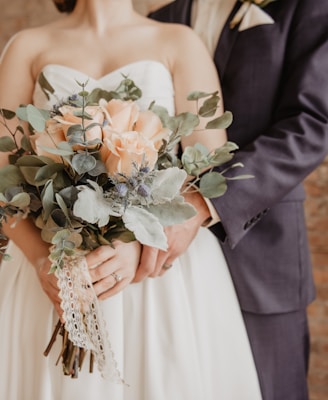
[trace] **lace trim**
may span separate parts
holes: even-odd
[[[56,269],[56,275],[58,279],[59,295],[61,299],[61,305],[65,322],[65,329],[68,333],[69,339],[77,346],[92,351],[99,370],[103,377],[117,383],[125,383],[119,371],[107,332],[106,325],[98,299],[93,288],[86,261],[85,256],[77,256],[67,257],[64,267]]]

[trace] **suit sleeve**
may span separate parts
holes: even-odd
[[[327,154],[328,146],[328,5],[326,1],[301,0],[295,10],[288,35],[284,64],[280,66],[281,70],[280,84],[270,127],[237,153],[233,161],[245,164],[244,172],[252,174],[255,178],[248,180],[231,182],[225,195],[212,201],[222,221],[214,227],[215,233],[220,237],[227,240],[232,248],[257,224],[266,213],[280,201],[302,200],[299,186],[306,176],[322,162]]]

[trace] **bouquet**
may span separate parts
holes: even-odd
[[[50,244],[51,273],[57,274],[65,324],[58,322],[45,354],[49,352],[58,332],[63,336],[62,350],[58,358],[62,360],[64,373],[73,377],[77,377],[86,353],[90,349],[90,371],[95,359],[102,374],[116,380],[120,379],[106,329],[83,255],[103,244],[112,245],[116,239],[124,241],[138,240],[142,244],[165,250],[167,246],[164,226],[180,223],[195,215],[195,209],[183,200],[183,192],[189,190],[199,190],[206,198],[222,196],[227,188],[227,179],[240,179],[248,176],[224,177],[225,170],[238,165],[234,164],[220,172],[212,169],[230,161],[237,147],[232,141],[211,152],[199,144],[185,149],[179,158],[177,150],[183,136],[191,134],[198,126],[200,117],[214,117],[220,99],[217,93],[192,92],[187,99],[197,102],[197,113],[184,113],[173,116],[169,115],[166,109],[152,102],[147,110],[141,110],[136,102],[143,94],[132,80],[124,76],[115,91],[97,89],[87,92],[87,82],[77,82],[79,92],[55,104],[52,110],[39,109],[32,105],[20,106],[15,112],[0,108],[0,123],[8,130],[8,135],[0,138],[0,151],[9,153],[9,164],[0,169],[0,223],[7,221],[8,217],[32,219],[41,232],[42,239]],[[232,114],[226,111],[221,117],[209,120],[206,129],[225,128],[231,124]],[[52,88],[43,75],[39,79],[46,94]],[[2,247],[3,259],[10,257]]]

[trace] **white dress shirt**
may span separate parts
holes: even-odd
[[[194,0],[192,5],[191,24],[194,30],[201,38],[207,47],[212,56],[213,56],[221,33],[226,21],[232,10],[237,0]]]

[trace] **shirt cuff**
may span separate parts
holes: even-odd
[[[210,213],[210,217],[202,224],[202,226],[208,228],[214,225],[219,222],[220,222],[220,218],[216,210],[211,201],[207,198],[203,197],[203,198],[206,203]]]

